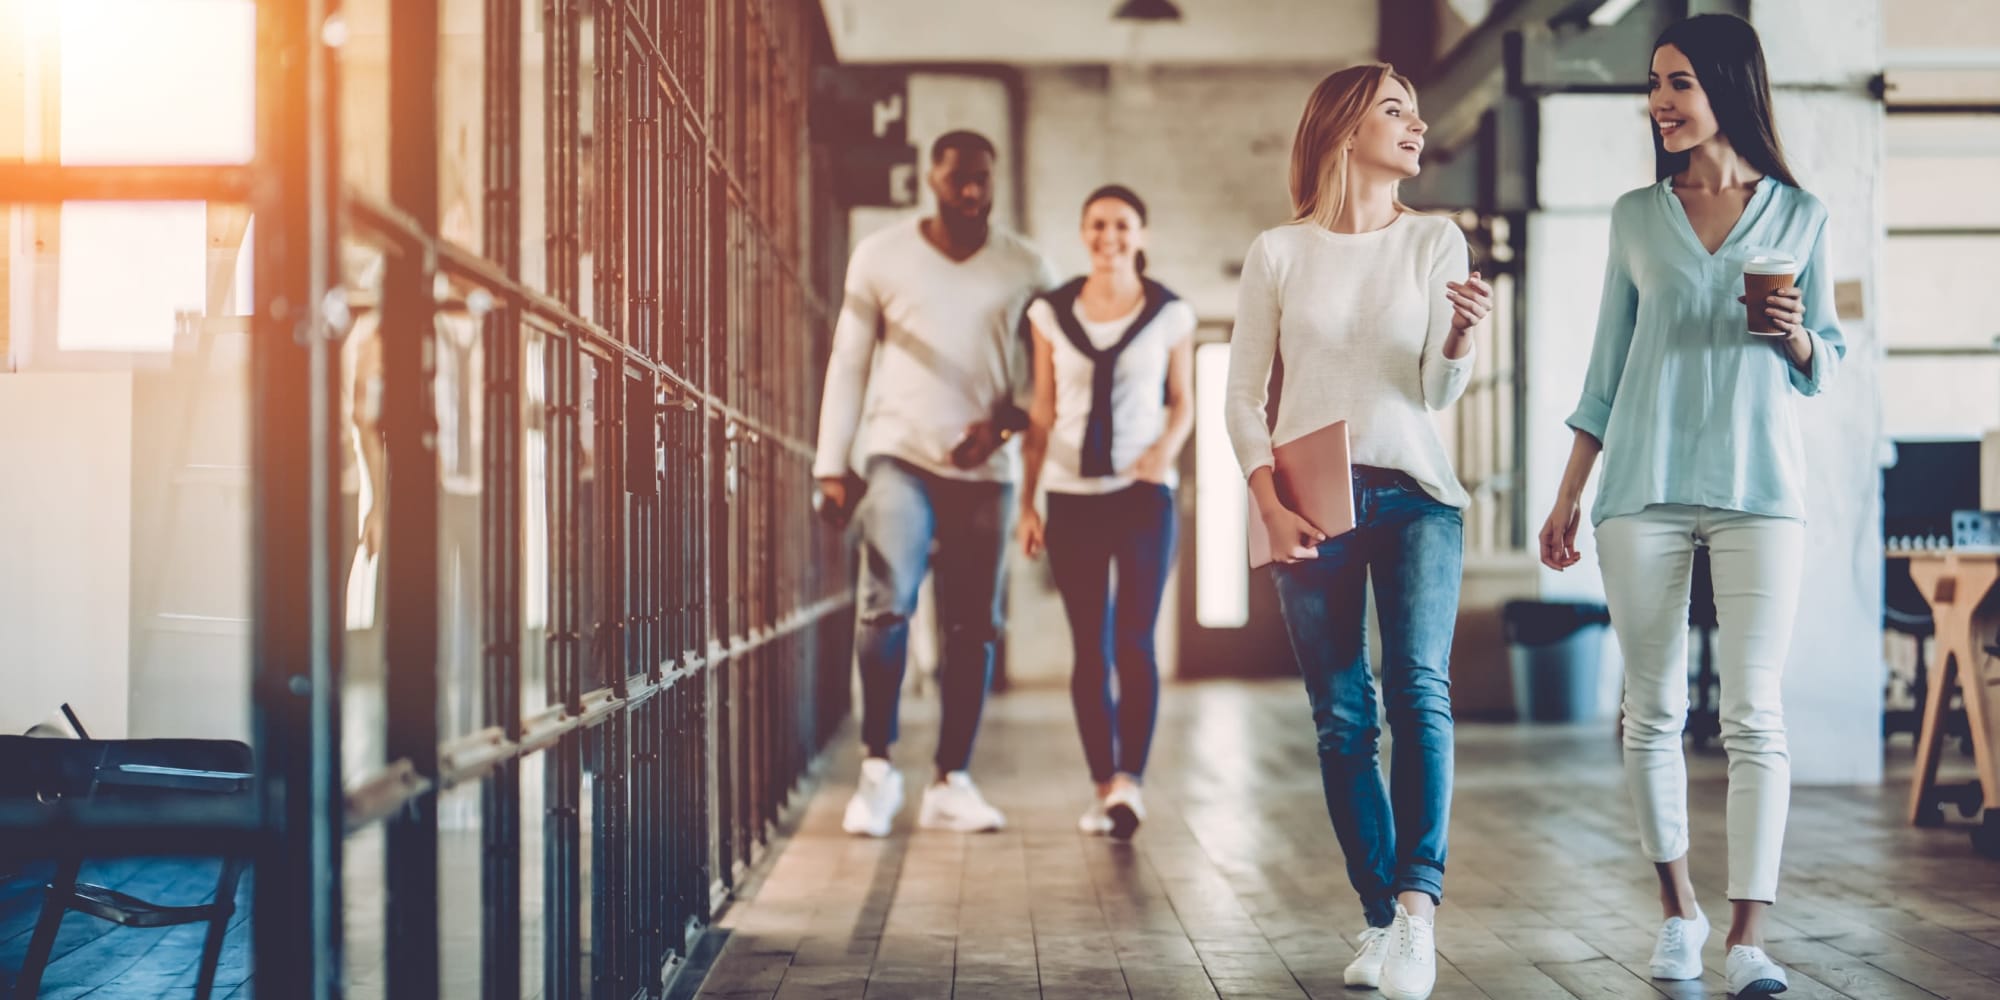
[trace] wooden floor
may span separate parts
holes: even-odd
[[[156,929],[125,929],[76,911],[65,916],[39,990],[42,1000],[140,1000],[192,996],[206,924]],[[80,879],[165,904],[198,904],[214,898],[219,861],[190,859],[124,859],[85,863]],[[14,997],[16,977],[27,951],[43,896],[42,887],[55,868],[45,863],[0,878],[0,998]],[[223,945],[213,997],[217,1000],[246,1000],[249,996],[250,929],[248,919],[253,877],[247,873],[239,885],[237,908]]]
[[[1013,825],[1002,835],[913,834],[914,803],[931,746],[930,696],[912,699],[900,755],[913,797],[895,836],[883,842],[849,839],[837,827],[857,763],[848,740],[823,771],[828,778],[721,925],[724,947],[700,995],[718,998],[1070,998],[1359,997],[1339,984],[1360,919],[1322,803],[1303,696],[1292,682],[1170,687],[1149,784],[1150,821],[1129,848],[1073,833],[1088,792],[1065,694],[1038,690],[994,699],[974,770]],[[1657,906],[1633,836],[1610,728],[1461,726],[1447,904],[1440,914],[1440,999],[1722,997],[1720,930],[1709,948],[1710,975],[1698,984],[1654,984],[1643,977]],[[1786,882],[1771,951],[1791,968],[1796,998],[2000,998],[2000,864],[1973,856],[1962,824],[1942,831],[1909,829],[1900,822],[1902,783],[1871,789],[1798,789],[1787,839]],[[69,914],[44,983],[44,997],[134,1000],[190,994],[201,929],[128,930]],[[1727,911],[1722,901],[1722,760],[1719,754],[1692,759],[1696,878],[1712,915]],[[86,879],[164,901],[195,900],[212,891],[215,863],[113,862],[87,866]],[[33,872],[0,881],[0,999],[9,995],[41,894]],[[248,878],[222,959],[217,997],[248,997]],[[379,995],[380,922],[350,922],[351,996]],[[477,940],[447,941],[445,997],[476,996]],[[476,868],[460,884],[445,876],[456,924],[475,928]],[[379,845],[360,837],[348,847],[355,890],[379,861]],[[380,911],[379,879],[352,897],[363,917]],[[1892,773],[1906,773],[1909,751],[1904,739],[1891,751]],[[539,949],[530,949],[527,982],[539,983]],[[1945,767],[1969,772],[1954,752]]]
[[[1286,998],[1351,996],[1339,978],[1362,922],[1325,814],[1303,693],[1291,682],[1170,687],[1148,781],[1150,820],[1130,847],[1078,835],[1073,824],[1089,795],[1065,692],[1024,692],[994,700],[973,771],[1012,823],[1006,833],[970,836],[913,832],[914,803],[934,736],[928,720],[909,718],[898,759],[913,795],[889,840],[847,838],[837,828],[858,762],[851,746],[834,757],[786,843],[721,923],[728,939],[699,995],[719,1000],[843,998]],[[1717,927],[1706,953],[1709,973],[1698,983],[1652,983],[1644,971],[1659,913],[1651,870],[1641,862],[1609,724],[1584,729],[1461,725],[1446,904],[1439,917],[1439,999],[1724,997],[1723,761],[1719,753],[1691,760],[1694,876]],[[1917,831],[1899,821],[1902,784],[1879,788],[1796,790],[1771,953],[1792,970],[1792,997],[1888,1000],[1929,997],[2000,998],[2000,863],[1974,856],[1963,827]],[[1891,755],[1907,761],[1906,740]]]

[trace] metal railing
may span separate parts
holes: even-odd
[[[440,0],[395,0],[387,6],[387,199],[353,189],[342,177],[341,76],[371,70],[344,60],[332,0],[258,0],[258,154],[251,165],[206,167],[0,165],[0,189],[10,201],[249,199],[257,224],[251,341],[253,692],[261,803],[254,817],[193,807],[140,817],[84,807],[0,811],[7,837],[45,852],[158,853],[208,844],[255,854],[255,990],[279,997],[342,997],[343,912],[381,905],[388,996],[438,997],[445,969],[440,870],[439,796],[475,783],[481,790],[478,872],[483,997],[656,997],[760,849],[801,776],[847,712],[852,563],[840,536],[811,517],[810,441],[845,231],[806,127],[812,72],[832,58],[817,4],[793,0],[486,0],[483,23],[481,137],[475,148],[480,246],[475,250],[441,235],[439,106],[440,58]],[[440,315],[476,321],[478,427],[476,715],[470,732],[444,726],[439,553],[449,549],[439,476]],[[357,431],[379,435],[384,460],[382,719],[344,719],[346,587],[352,496],[341,491]],[[356,372],[342,359],[363,314],[380,338],[380,428],[344,416]],[[342,898],[342,840],[381,824],[388,857],[381,897]],[[523,166],[538,159],[545,182],[547,283],[524,282]],[[527,25],[540,27],[544,142],[527,142],[520,84]],[[342,738],[360,726],[386,748],[380,768],[343,775]],[[381,256],[379,288],[343,275],[342,251],[360,245]],[[524,809],[523,764],[534,757],[544,778],[539,815]],[[524,706],[529,658],[546,663],[545,709]],[[540,840],[540,893],[523,886],[523,853]],[[543,983],[522,982],[522,951],[541,951]]]

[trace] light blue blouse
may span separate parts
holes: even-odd
[[[1622,195],[1613,208],[1610,246],[1598,323],[1581,400],[1567,424],[1602,441],[1604,464],[1592,522],[1638,512],[1652,504],[1682,504],[1803,520],[1805,471],[1795,399],[1823,391],[1846,348],[1837,321],[1829,262],[1827,211],[1819,200],[1806,192],[1766,176],[1722,246],[1713,255],[1700,243],[1669,180]],[[1806,262],[1797,279],[1813,349],[1808,371],[1793,365],[1778,339],[1748,334],[1741,265],[1746,257],[1773,251]]]

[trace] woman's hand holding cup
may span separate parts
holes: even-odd
[[[1743,273],[1745,294],[1737,300],[1747,305],[1747,330],[1756,336],[1794,338],[1803,335],[1804,310],[1801,293],[1795,284],[1798,266],[1793,258],[1775,254],[1753,256],[1744,262]]]

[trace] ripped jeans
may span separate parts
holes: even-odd
[[[935,569],[934,591],[944,640],[939,680],[942,714],[935,764],[942,773],[966,769],[969,762],[991,674],[1000,616],[1000,590],[1013,488],[1008,482],[952,481],[893,458],[878,455],[868,461],[866,491],[854,515],[860,538],[856,655],[863,688],[862,739],[869,756],[886,758],[897,737],[899,698],[907,659],[910,623],[925,572]]]

